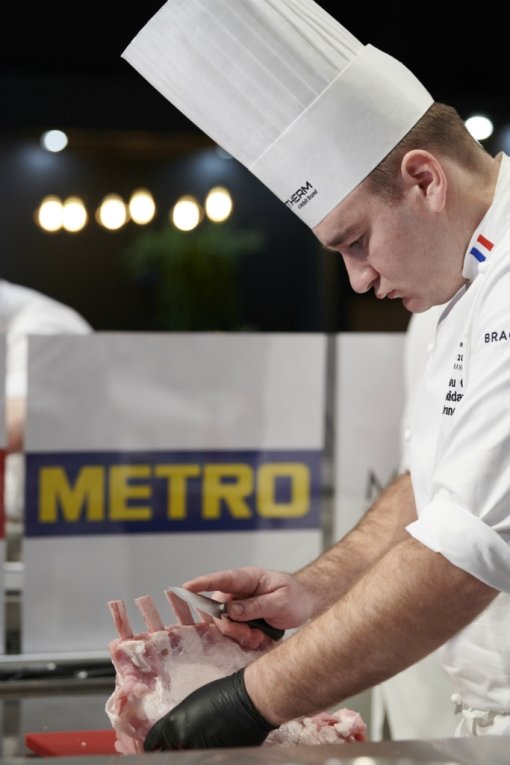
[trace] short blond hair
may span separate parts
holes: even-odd
[[[370,192],[389,201],[398,201],[401,197],[401,188],[399,182],[401,162],[406,153],[415,149],[423,149],[450,158],[466,169],[476,173],[485,173],[487,154],[482,146],[471,136],[459,114],[453,107],[441,103],[435,102],[412,129],[366,178],[364,182]]]

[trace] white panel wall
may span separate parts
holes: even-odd
[[[398,470],[400,459],[399,433],[404,400],[403,361],[404,335],[391,333],[342,334],[337,338],[336,361],[336,389],[335,406],[336,410],[335,471],[336,484],[335,501],[335,539],[344,536],[358,521],[383,487],[389,483]]]
[[[124,598],[132,614],[132,598],[151,592],[160,607],[166,623],[173,621],[163,599],[163,590],[201,572],[233,566],[256,565],[293,570],[317,555],[321,546],[320,519],[291,518],[296,497],[286,483],[276,509],[289,506],[290,516],[277,522],[267,516],[260,521],[262,530],[233,524],[224,508],[221,519],[206,533],[202,517],[197,527],[176,533],[164,526],[142,527],[139,533],[123,533],[105,517],[112,466],[137,464],[143,471],[176,453],[203,468],[219,452],[223,461],[240,463],[258,479],[258,453],[273,463],[281,452],[284,460],[319,459],[323,448],[325,337],[318,335],[106,334],[78,337],[35,337],[30,343],[27,451],[27,538],[24,543],[25,577],[23,604],[23,649],[24,653],[100,651],[115,636],[105,601]],[[125,513],[151,514],[155,500],[147,478],[131,478],[124,504]],[[91,504],[91,493],[82,495],[87,508],[81,507],[77,490],[80,465],[94,469],[104,483],[101,509]],[[53,480],[60,480],[60,500],[67,503],[67,517],[56,501],[41,523],[42,492],[41,473],[51,464]],[[61,488],[66,480],[75,499],[71,500]],[[126,527],[134,528],[127,517]]]

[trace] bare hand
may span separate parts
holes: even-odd
[[[311,594],[290,574],[253,567],[244,568],[227,570],[201,576],[182,584],[187,589],[194,592],[212,592],[215,599],[228,603],[227,613],[230,618],[240,622],[263,617],[270,625],[283,629],[288,629],[300,626],[313,615],[313,600]],[[265,638],[259,630],[252,630],[247,625],[237,624],[224,619],[216,622],[223,633],[239,642],[246,648],[257,648]]]

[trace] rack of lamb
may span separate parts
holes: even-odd
[[[235,641],[221,633],[213,620],[195,622],[190,608],[170,591],[164,592],[179,624],[165,627],[151,596],[147,595],[134,599],[147,627],[147,632],[133,634],[124,602],[119,599],[108,603],[119,637],[110,642],[109,649],[116,672],[116,688],[106,703],[106,712],[116,733],[116,750],[124,755],[143,752],[143,742],[152,725],[195,689],[213,680],[229,675],[245,666],[271,647],[272,642],[268,638],[258,650],[245,650]],[[332,713],[326,712],[288,722],[270,733],[263,745],[328,744],[366,740],[366,726],[359,714],[348,709],[341,709]]]

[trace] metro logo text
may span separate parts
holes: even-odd
[[[27,536],[50,536],[68,534],[138,533],[243,530],[276,528],[316,528],[320,526],[319,493],[321,452],[301,451],[281,452],[236,451],[148,453],[72,453],[27,455]]]

